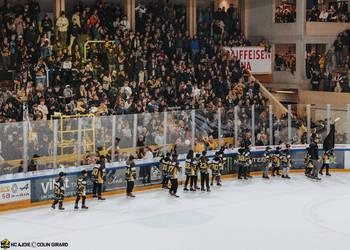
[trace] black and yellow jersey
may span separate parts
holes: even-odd
[[[85,177],[81,175],[78,179],[77,182],[77,195],[84,196],[86,195],[86,190],[87,184],[86,177]]]
[[[64,191],[65,189],[64,184],[64,180],[62,178],[58,177],[57,177],[55,181],[54,187],[54,191],[55,195],[64,195]]]
[[[163,158],[160,160],[161,169],[163,173],[166,173],[168,171],[168,167],[170,163],[170,159],[167,157]]]
[[[273,159],[272,162],[275,167],[279,167],[283,156],[280,151],[281,150],[276,150],[273,155]]]
[[[238,152],[238,160],[240,164],[245,164],[246,161],[245,156],[245,149],[239,149]]]
[[[323,158],[323,164],[330,164],[330,157],[333,156],[334,156],[334,152],[332,150],[328,150],[324,153]]]
[[[192,175],[193,167],[192,168],[193,163],[193,159],[191,158],[186,158],[185,163],[185,174],[188,175]]]
[[[213,157],[215,158],[211,161],[210,166],[211,170],[212,168],[212,174],[214,175],[218,175],[220,173],[221,167],[220,168],[221,164],[220,159],[219,157]]]
[[[199,175],[200,167],[200,158],[195,158],[192,163],[192,172],[193,170],[192,174],[193,176],[197,176]]]
[[[95,165],[92,171],[92,179],[94,182],[103,183],[104,178],[106,174],[106,170],[104,164],[102,163],[99,165]]]
[[[219,169],[222,170],[223,170],[227,160],[222,154],[220,157],[219,155],[219,161],[220,161],[219,165]]]
[[[200,162],[200,172],[203,173],[209,174],[209,171],[210,167],[208,162],[208,158],[206,156],[202,156]]]
[[[126,181],[135,181],[136,179],[136,166],[134,162],[127,162],[127,165],[125,169],[125,175]]]
[[[287,167],[291,167],[291,155],[289,150],[285,150],[285,151],[282,155],[282,163],[285,165],[287,165]]]
[[[245,163],[246,166],[250,166],[252,164],[252,160],[251,153],[249,149],[245,149],[244,153]]]
[[[264,160],[265,166],[269,166],[272,162],[274,158],[271,152],[266,150],[264,153]]]
[[[180,171],[179,164],[177,161],[172,161],[169,165],[169,175],[171,179],[177,179],[178,172]]]

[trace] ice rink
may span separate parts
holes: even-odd
[[[92,250],[103,249],[112,250],[147,249],[158,250],[209,250],[234,249],[241,250],[280,249],[335,250],[350,249],[350,173],[333,173],[333,177],[324,177],[318,182],[308,179],[302,174],[292,174],[292,179],[287,180],[276,177],[266,181],[259,176],[247,181],[239,181],[235,179],[224,180],[222,187],[213,187],[211,193],[195,192],[182,193],[182,185],[179,189],[180,199],[170,197],[165,190],[136,192],[136,199],[129,199],[124,196],[109,196],[106,201],[87,200],[89,211],[74,211],[72,202],[65,203],[66,212],[51,211],[48,206],[31,209],[14,211],[0,214],[0,234],[1,240],[6,237],[11,241],[38,241],[42,242],[63,241],[69,243],[69,247],[56,249]]]

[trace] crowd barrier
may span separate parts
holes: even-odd
[[[76,191],[76,185],[77,179],[83,169],[88,170],[90,175],[93,166],[75,166],[62,169],[51,169],[34,172],[11,174],[0,176],[0,212],[49,204],[52,200],[54,196],[54,181],[60,171],[64,171],[68,174],[65,179],[65,201],[73,201]],[[150,160],[136,160],[137,172],[136,191],[160,188],[162,176],[159,167],[159,158],[155,158]],[[124,172],[125,162],[107,163],[107,169],[106,180],[103,187],[104,195],[123,194],[126,186]],[[336,145],[335,156],[331,161],[331,168],[335,171],[346,172],[350,170],[350,144]],[[238,171],[237,160],[237,150],[229,150],[225,150],[226,164],[222,172],[224,179],[234,177]],[[291,150],[292,154],[292,172],[302,172],[304,168],[304,157],[306,145],[293,145]],[[253,155],[253,159],[252,174],[259,174],[263,167],[264,161],[263,157],[265,146],[254,147],[252,151]],[[143,168],[151,168],[151,183],[144,184],[141,172]],[[184,170],[184,164],[185,154],[179,155],[180,166],[182,170],[179,175],[179,181],[181,185],[185,179]],[[87,191],[88,197],[91,197],[93,183],[88,177]],[[213,159],[215,151],[208,151],[208,157]],[[320,157],[322,154],[322,145],[320,145]]]
[[[329,132],[330,124],[338,117],[342,118],[336,124],[336,144],[350,144],[350,106],[336,107],[329,105],[324,106],[304,105],[289,105],[287,114],[280,117],[274,116],[274,105],[260,106],[239,107],[239,106],[215,109],[179,110],[160,113],[149,113],[109,116],[89,115],[85,117],[46,121],[28,121],[13,123],[0,123],[0,175],[11,173],[51,169],[55,169],[61,166],[78,166],[83,165],[86,156],[97,151],[103,154],[109,154],[111,163],[127,158],[130,153],[138,154],[138,158],[142,158],[144,148],[149,147],[156,156],[169,151],[176,145],[178,154],[186,153],[190,148],[200,152],[204,149],[217,150],[223,145],[232,148],[237,148],[241,140],[248,139],[252,142],[253,146],[264,145],[276,145],[280,143],[298,144],[309,143],[311,134],[315,132],[321,137],[321,142]],[[119,141],[114,139],[119,137]]]

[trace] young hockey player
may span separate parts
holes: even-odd
[[[263,173],[262,177],[268,179],[269,179],[268,172],[268,171],[272,164],[272,160],[273,158],[271,152],[271,148],[267,146],[264,153],[264,166]]]
[[[252,157],[251,155],[252,145],[250,141],[247,141],[246,144],[245,154],[246,162],[246,175],[248,178],[252,178],[252,176],[250,174],[251,169],[252,165]]]
[[[187,186],[190,180],[193,182],[192,179],[192,173],[191,173],[193,169],[192,164],[193,166],[193,150],[189,150],[189,151],[186,157],[185,164],[185,172],[186,178],[184,187],[184,191],[189,191],[189,188],[188,190]],[[191,187],[192,189],[192,185],[191,183]]]
[[[136,166],[134,162],[134,156],[132,155],[130,155],[128,160],[126,163],[127,165],[125,169],[125,179],[127,183],[126,192],[127,197],[135,198],[136,197],[133,193],[134,183],[136,179]]]
[[[283,154],[282,159],[282,165],[283,171],[282,178],[285,178],[290,179],[289,175],[289,171],[291,166],[292,160],[291,162],[290,145],[288,144],[286,144],[286,148],[282,154]]]
[[[74,209],[79,209],[78,204],[81,197],[82,199],[82,209],[87,209],[89,208],[85,205],[86,195],[87,180],[86,182],[87,175],[87,171],[86,170],[82,170],[81,172],[81,176],[78,178],[77,183],[77,189],[75,205]]]
[[[243,175],[244,179],[247,179],[246,173],[246,169],[245,164],[246,166],[245,151],[245,145],[243,141],[240,145],[240,148],[238,150],[238,179],[242,179],[242,175]]]
[[[200,155],[201,154],[197,153],[193,162],[192,166],[193,170],[192,174],[193,180],[193,187],[191,181],[191,191],[195,191],[199,189],[200,189],[197,184],[198,182],[198,177],[200,170],[200,166],[201,160]],[[192,182],[192,179],[191,180]]]
[[[54,209],[55,209],[57,203],[59,203],[59,210],[64,210],[63,206],[64,194],[65,189],[64,186],[64,179],[66,175],[64,172],[60,172],[58,177],[55,179],[54,190],[55,197],[53,203],[51,207]]]
[[[171,182],[171,187],[169,191],[170,195],[171,195],[177,198],[180,197],[177,195],[178,183],[177,176],[180,169],[177,155],[173,155],[172,160],[169,166],[169,171],[171,178],[170,176]]]
[[[209,166],[208,159],[206,156],[206,151],[204,151],[203,150],[202,155],[200,162],[201,181],[201,191],[205,191],[210,192],[209,179],[209,171],[210,167]],[[207,189],[206,190],[204,186],[206,186]]]
[[[220,181],[220,175],[219,175],[221,163],[220,158],[220,152],[216,152],[215,155],[214,159],[211,162],[210,167],[212,171],[211,185],[213,185],[214,180],[216,179],[217,185],[220,186],[221,186]]]
[[[322,176],[324,174],[322,173],[324,168],[326,168],[326,174],[327,176],[331,176],[331,174],[329,172],[330,157],[333,156],[334,156],[334,149],[330,149],[330,150],[325,151],[323,157],[323,164],[319,172]]]
[[[105,198],[103,198],[101,194],[102,192],[103,184],[106,172],[105,164],[107,159],[103,156],[101,156],[99,164],[95,164],[93,169],[92,171],[93,189],[93,197],[96,198],[96,190],[98,194],[98,200],[105,200]]]
[[[308,177],[312,176],[311,175],[312,170],[313,166],[312,161],[310,157],[310,148],[308,148],[310,147],[306,148],[306,152],[304,157],[305,169],[305,175]]]
[[[318,145],[319,139],[316,137],[314,137],[312,143],[309,145],[310,159],[312,162],[313,168],[311,176],[311,178],[318,180],[320,180],[322,179],[318,177],[320,161],[319,156],[318,149]]]
[[[281,175],[279,174],[279,170],[280,162],[282,158],[281,149],[278,145],[276,148],[276,150],[273,155],[272,166],[272,176],[275,176],[275,172],[277,176]]]
[[[171,153],[167,152],[165,157],[162,157],[160,160],[161,167],[163,180],[162,181],[162,188],[164,189],[168,189],[168,181],[169,183],[168,174],[168,167],[170,163],[170,154]]]
[[[221,147],[221,148],[219,152],[219,157],[220,161],[218,173],[217,177],[219,185],[218,183],[219,186],[223,185],[221,183],[221,173],[223,170],[226,163],[226,159],[224,155],[225,147]]]

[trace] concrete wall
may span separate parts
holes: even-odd
[[[322,105],[324,106],[328,104],[331,104],[335,106],[345,106],[350,103],[350,93],[340,93],[330,92],[316,91],[300,90],[299,93],[298,103],[301,104],[309,104]]]
[[[335,37],[341,32],[347,29],[350,29],[350,23],[334,23],[316,22],[306,22],[306,35],[309,36],[320,36]]]

